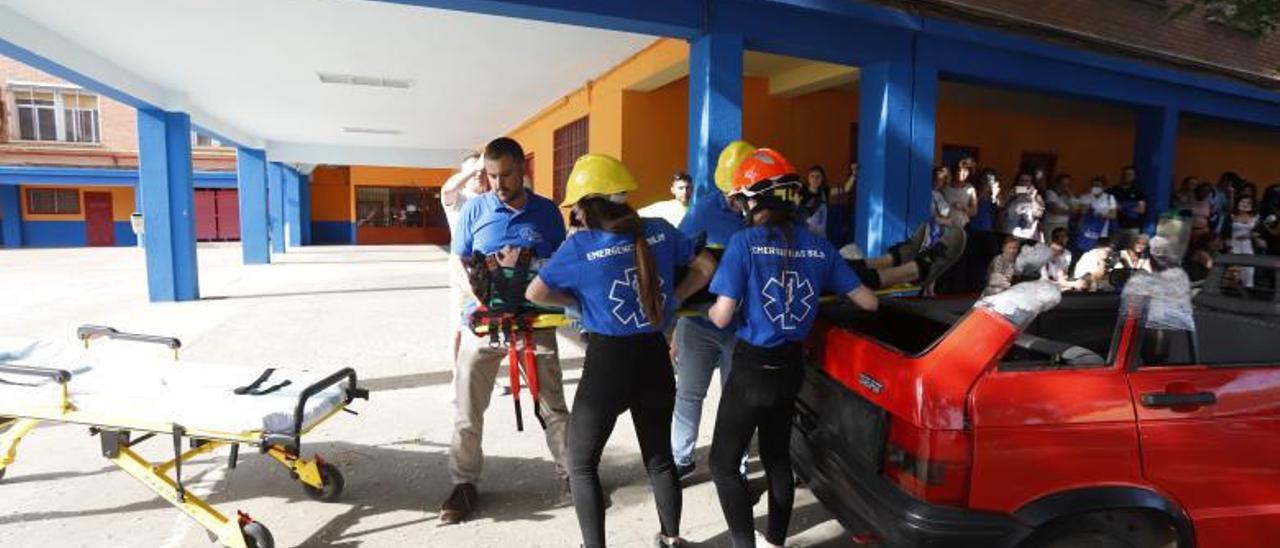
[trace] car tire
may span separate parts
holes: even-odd
[[[1040,528],[1027,542],[1023,543],[1023,548],[1178,548],[1178,535],[1170,519],[1156,512],[1145,510],[1107,510],[1058,519]]]

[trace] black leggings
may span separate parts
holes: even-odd
[[[586,548],[605,547],[605,519],[604,500],[598,472],[602,451],[621,412],[630,410],[641,451],[656,501],[662,533],[670,537],[678,537],[682,503],[682,494],[674,468],[670,438],[675,392],[674,372],[669,358],[667,342],[661,333],[617,337],[594,334],[589,335],[583,375],[575,397],[569,423],[568,456],[573,500]]]
[[[759,452],[769,486],[768,529],[765,536],[771,544],[782,545],[787,535],[794,499],[794,483],[789,452],[794,404],[804,374],[799,343],[787,343],[773,348],[757,347],[739,340],[734,352],[732,368],[718,409],[710,457],[712,475],[734,546],[738,548],[751,548],[755,546],[752,506],[745,479],[738,470],[741,459],[757,429]]]

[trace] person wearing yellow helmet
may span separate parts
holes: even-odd
[[[716,267],[711,255],[697,252],[689,239],[663,219],[643,218],[625,202],[625,195],[637,186],[624,164],[607,155],[589,154],[578,159],[569,178],[564,206],[570,206],[580,227],[553,255],[529,286],[525,296],[534,303],[581,308],[583,326],[588,335],[584,369],[570,415],[568,458],[573,500],[586,548],[605,547],[605,505],[598,472],[601,455],[620,413],[630,411],[660,517],[659,546],[682,546],[679,532],[682,496],[672,459],[670,431],[674,403],[675,381],[663,329],[674,319],[679,303],[707,284]],[[676,267],[689,266],[689,274],[677,281]]]
[[[672,353],[676,358],[677,382],[676,406],[672,422],[672,445],[679,476],[684,479],[696,470],[695,451],[704,400],[714,374],[718,369],[721,385],[728,377],[735,340],[733,329],[719,329],[704,317],[681,317],[677,323],[674,332]],[[740,205],[727,196],[733,191],[733,181],[739,165],[757,149],[745,141],[733,141],[720,152],[714,175],[715,184],[719,192],[708,192],[698,197],[680,224],[680,230],[695,242],[703,242],[717,257],[733,234],[746,227]],[[693,301],[708,304],[714,297],[705,291],[694,297]]]

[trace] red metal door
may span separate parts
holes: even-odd
[[[195,210],[196,238],[200,241],[211,241],[218,238],[216,201],[215,190],[209,189],[195,189],[194,194]]]
[[[87,245],[92,246],[115,246],[112,195],[106,192],[85,192],[84,195]]]
[[[217,229],[217,239],[224,241],[238,241],[240,237],[240,229],[238,207],[238,191],[234,189],[221,189],[216,191]]]

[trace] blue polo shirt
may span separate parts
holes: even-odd
[[[625,336],[659,331],[665,326],[653,324],[644,312],[636,289],[638,281],[635,259],[634,238],[627,235],[598,230],[581,230],[570,237],[537,274],[550,289],[571,295],[578,301],[582,311],[582,324],[587,332],[613,336]],[[675,267],[690,264],[694,257],[692,242],[664,219],[644,218],[645,236],[654,259],[656,271],[660,279],[661,298],[664,302],[663,324],[669,323],[676,317],[677,304],[674,294]]]
[[[460,214],[451,239],[451,253],[468,258],[474,250],[484,254],[494,253],[506,246],[533,249],[536,257],[545,259],[551,256],[564,240],[566,233],[562,214],[551,200],[527,191],[528,200],[523,209],[515,210],[502,203],[495,192],[488,192],[475,197],[467,202]]]
[[[705,232],[707,246],[723,248],[727,245],[731,236],[745,227],[745,219],[742,214],[733,210],[722,195],[717,192],[712,191],[701,195],[694,205],[689,209],[679,226],[680,231],[694,241]]]
[[[858,288],[862,284],[855,274],[826,239],[814,235],[801,226],[794,227],[789,249],[779,230],[757,226],[738,232],[731,239],[709,288],[712,293],[738,301],[738,315],[743,319],[736,332],[738,338],[756,346],[775,347],[789,341],[800,341],[806,337],[818,313],[820,295],[826,291],[844,295]]]

